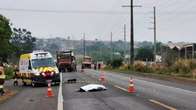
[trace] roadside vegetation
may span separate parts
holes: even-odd
[[[149,64],[145,62],[141,61],[135,61],[134,65],[132,66],[124,64],[118,67],[106,66],[105,69],[106,70],[122,72],[129,73],[130,70],[133,71],[140,73],[144,73],[153,74],[161,76],[165,75],[163,76],[180,77],[187,78],[196,79],[196,59],[192,60],[193,59],[188,60],[184,59],[180,59],[176,61],[171,65],[169,66],[162,64],[159,63],[155,64],[153,63]]]
[[[18,63],[19,58],[20,54],[25,53],[31,52],[35,47],[35,44],[36,38],[31,35],[31,32],[24,28],[15,28],[8,18],[0,14],[0,62],[3,62],[4,66],[5,64],[5,69],[6,79],[9,79],[13,77],[14,75],[14,70],[12,65],[17,65]]]
[[[11,79],[14,77],[14,71],[13,67],[9,66],[10,67],[5,67],[5,70],[6,80]]]

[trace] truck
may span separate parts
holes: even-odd
[[[82,69],[89,68],[87,69],[91,69],[92,63],[92,58],[89,56],[85,56],[83,59],[82,65]]]
[[[76,66],[76,57],[74,56],[74,52],[70,50],[66,50],[68,51],[58,51],[56,55],[57,59],[57,65],[60,72],[72,72],[77,71]]]
[[[40,50],[38,51],[34,51],[31,53],[23,54],[20,56],[19,65],[19,72],[16,73],[16,77],[20,79],[22,79],[23,85],[31,85],[34,87],[40,84],[47,84],[49,80],[52,83],[59,84],[60,82],[60,74],[52,56],[50,52]]]

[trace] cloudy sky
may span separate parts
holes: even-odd
[[[127,24],[127,38],[129,41],[129,8],[123,8],[120,6],[128,4],[130,0],[0,0],[0,13],[9,18],[12,23],[16,27],[26,28],[31,31],[34,36],[41,38],[61,37],[66,38],[67,36],[71,36],[71,39],[82,39],[82,33],[86,32],[86,38],[90,40],[97,38],[101,40],[110,40],[110,32],[113,32],[114,40],[123,40],[123,24]],[[148,29],[153,27],[153,6],[157,6],[157,39],[164,42],[171,41],[179,41],[196,42],[196,0],[134,0],[134,4],[138,5],[142,5],[142,7],[134,8],[135,20],[135,40],[140,41],[146,40],[151,41],[153,40],[153,31]]]

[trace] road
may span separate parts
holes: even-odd
[[[157,101],[170,106],[174,108],[176,108],[180,110],[196,110],[196,103],[195,105],[196,99],[196,86],[194,85],[186,85],[175,83],[176,82],[158,80],[154,79],[147,78],[135,77],[133,75],[134,82],[137,89],[137,96],[143,97],[144,99],[153,100]],[[104,72],[107,80],[113,83],[126,88],[128,83],[128,80],[130,76],[127,74],[117,74],[109,72]],[[100,72],[92,70],[86,70],[86,74],[90,75],[92,77],[98,77]]]
[[[98,92],[79,92],[77,91],[80,87],[89,83],[100,83],[98,79],[100,72],[92,70],[85,70],[84,73],[77,72],[73,73],[62,73],[62,86],[53,86],[52,88],[55,96],[50,98],[46,97],[47,87],[38,87],[36,88],[19,86],[21,91],[14,97],[5,102],[0,104],[0,110],[45,110],[105,110],[169,110],[167,109],[174,110],[176,109],[181,110],[195,110],[196,108],[195,101],[196,103],[196,94],[194,90],[186,86],[187,88],[180,87],[176,84],[166,82],[158,80],[149,79],[136,77],[133,77],[135,86],[137,90],[136,94],[131,94],[125,91],[128,85],[128,81],[129,75],[125,74],[116,74],[107,72],[104,72],[107,80],[107,84],[105,85],[109,90]],[[68,79],[72,79],[73,78],[77,78],[77,83],[70,84],[66,83]],[[61,91],[62,93],[63,102],[61,104],[61,100],[59,100],[61,97]],[[62,87],[62,91],[58,88]],[[10,82],[7,83],[10,84]]]

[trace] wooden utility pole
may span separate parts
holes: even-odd
[[[130,7],[130,64],[133,65],[134,63],[134,17],[133,8],[136,7],[142,7],[140,6],[134,6],[133,4],[133,0],[130,0],[130,5],[128,6],[126,5],[121,7]]]
[[[134,19],[133,14],[133,0],[131,0],[130,3],[130,22],[131,20],[130,25],[130,64],[132,64],[133,66],[134,62],[134,21],[133,17]]]

